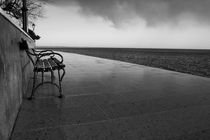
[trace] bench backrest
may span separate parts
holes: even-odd
[[[51,50],[41,50],[41,51],[33,49],[29,49],[27,41],[22,39],[22,42],[20,42],[20,49],[25,50],[25,51],[27,54],[32,63],[33,63],[34,67],[37,67],[41,62],[44,66],[48,66],[48,64],[52,65],[49,67],[54,67],[63,68],[66,66],[63,63],[63,56],[61,54],[54,52]],[[59,59],[55,58],[58,57],[59,57]],[[47,65],[44,65],[45,64]]]
[[[37,54],[36,54],[34,49],[30,49],[33,51],[30,51],[29,49],[24,51],[26,51],[26,53],[34,66],[35,65],[35,61],[36,62],[38,58]]]

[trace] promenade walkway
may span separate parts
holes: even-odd
[[[190,140],[203,139],[210,140],[210,79],[196,76],[133,64],[81,55],[68,53],[62,53],[66,64],[66,75],[63,81],[63,93],[66,98],[60,99],[54,96],[59,93],[55,87],[46,85],[38,89],[35,95],[36,99],[31,101],[24,99],[15,127],[11,140],[171,140],[190,139]],[[47,74],[45,78],[51,78]]]

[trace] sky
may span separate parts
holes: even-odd
[[[42,37],[40,40],[36,42],[38,46],[49,46],[84,47],[126,47],[149,48],[180,48],[203,49],[210,49],[210,0],[58,0],[40,0],[46,2],[45,9],[45,18],[39,19],[36,23],[36,27],[35,32]]]

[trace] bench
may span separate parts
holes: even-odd
[[[26,41],[22,39],[22,42],[20,42],[20,49],[24,49],[26,53],[31,61],[33,65],[33,74],[34,72],[33,81],[33,86],[31,96],[27,99],[33,99],[34,97],[35,90],[39,87],[44,84],[51,84],[56,86],[59,90],[59,96],[57,97],[61,98],[63,97],[62,94],[62,88],[61,83],[65,74],[65,66],[63,63],[63,57],[62,55],[51,50],[43,50],[39,51],[35,49],[32,49],[30,50]],[[50,72],[51,74],[51,80],[49,81],[44,81],[44,73],[46,72]],[[40,72],[42,77],[41,81],[42,82],[37,85],[36,86],[37,76]],[[54,82],[55,80],[54,71],[58,71],[58,84]],[[62,70],[62,75],[61,73]]]

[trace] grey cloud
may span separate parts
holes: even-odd
[[[190,18],[195,20],[199,22],[199,23],[210,24],[210,0],[58,0],[41,0],[43,1],[58,5],[63,6],[70,4],[75,4],[81,7],[81,12],[85,15],[94,15],[103,17],[103,18],[112,22],[117,25],[123,22],[129,21],[130,19],[138,17],[144,19],[148,25],[156,25],[164,23],[176,23],[183,19]]]

